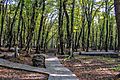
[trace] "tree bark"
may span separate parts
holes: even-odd
[[[31,23],[30,27],[28,31],[27,40],[27,44],[26,48],[29,53],[29,48],[31,44],[31,42],[33,35],[35,27],[35,16],[37,4],[37,0],[35,0],[34,4],[33,2],[33,7],[31,19]]]
[[[67,0],[64,0],[63,5],[63,7],[66,19],[66,25],[67,37],[67,47],[70,48],[70,33],[69,29],[70,25],[69,17],[68,13],[66,9],[66,4]]]
[[[114,4],[115,10],[116,20],[118,33],[118,52],[120,49],[120,0],[114,0]]]
[[[59,16],[58,29],[59,40],[60,46],[60,54],[63,55],[64,55],[63,48],[63,33],[62,29],[63,23],[63,15],[62,6],[63,4],[62,0],[60,0],[59,5],[60,3],[59,12]]]
[[[13,18],[12,22],[10,26],[10,30],[9,34],[8,38],[9,36],[8,40],[9,38],[9,48],[10,50],[12,43],[13,35],[12,31],[13,33],[13,28],[16,17],[20,4],[21,0],[20,0],[17,6],[14,17]]]
[[[43,25],[44,14],[45,8],[45,0],[43,0],[43,3],[42,14],[40,22],[39,30],[37,42],[36,47],[36,52],[39,52],[40,48],[40,39],[41,35],[40,37],[41,33],[41,32]]]
[[[2,17],[1,17],[1,31],[0,31],[0,48],[2,43],[2,35],[3,35],[4,21],[5,19],[7,8],[8,5],[7,4],[8,3],[8,0],[5,1],[5,0],[4,0],[1,2],[1,7],[2,7],[1,9],[2,9],[2,11],[0,11],[2,13]],[[6,3],[6,4],[5,3]],[[5,5],[4,4],[5,4]]]
[[[73,47],[74,45],[73,42],[74,44],[73,40],[74,36],[73,38],[74,33],[73,35],[74,23],[74,12],[75,4],[75,0],[73,0],[72,4],[71,17],[71,41],[70,39],[71,45],[70,54],[70,58],[73,57],[73,49],[74,51]]]
[[[109,16],[108,7],[108,0],[105,0],[105,2],[106,6],[105,6],[106,18],[105,17],[106,21],[106,32],[105,45],[105,50],[107,53],[108,49],[108,14]]]
[[[91,1],[91,2],[88,0],[88,5],[86,9],[85,7],[85,12],[87,20],[88,25],[87,38],[87,47],[86,51],[88,52],[89,51],[89,47],[90,37],[91,28],[92,18],[93,20],[92,14],[93,10],[94,0]]]
[[[4,15],[5,17],[4,12],[4,2],[2,2],[2,10],[1,14],[2,12],[1,22],[1,26],[0,39],[0,46],[1,48],[1,43],[2,39],[1,41],[2,37],[3,30],[4,20]]]
[[[20,24],[22,19],[22,15],[24,4],[24,0],[21,0],[21,5],[19,17],[18,26],[17,38],[17,42],[19,46],[19,38],[20,34],[19,36],[20,32]]]

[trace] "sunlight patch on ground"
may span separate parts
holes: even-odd
[[[99,56],[75,56],[75,60],[68,61],[64,61],[60,62],[62,63],[72,71],[78,76],[80,80],[107,80],[111,79],[109,80],[114,80],[114,78],[119,72],[120,68],[119,66],[119,70],[113,70],[114,67],[115,69],[117,65],[118,67],[119,61],[118,63],[118,59],[114,58]]]
[[[78,64],[73,65],[76,67],[80,67],[84,65]]]
[[[90,62],[91,64],[91,60],[89,61],[84,61],[83,63],[89,64]]]
[[[55,58],[48,58],[50,59],[46,59],[46,61],[55,61],[57,59]]]
[[[29,72],[22,70],[16,70],[2,67],[0,67],[0,80],[26,80],[26,79],[29,80],[47,80],[47,75],[40,73]],[[1,79],[2,77],[3,79]],[[6,79],[4,79],[4,78],[5,78]]]
[[[70,76],[77,76],[74,74],[71,75],[67,74],[69,75],[65,74],[49,74],[52,76],[67,76],[65,77]]]
[[[64,70],[69,71],[69,70],[63,67],[59,68],[61,67],[56,67],[55,70],[64,71]]]
[[[88,64],[88,66],[92,66],[99,65],[99,66],[104,64],[98,63],[94,63],[92,64]]]
[[[109,70],[108,68],[98,68],[100,69],[96,69],[96,73],[97,72],[100,74],[114,74],[110,71]]]
[[[80,73],[83,74],[88,74],[91,73],[89,74],[100,75],[115,75],[119,73],[117,72],[110,71],[108,68],[101,68],[97,69],[88,71],[84,71]]]

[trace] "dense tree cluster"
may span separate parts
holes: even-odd
[[[69,55],[72,56],[73,51],[77,51],[77,49],[80,49],[85,51],[94,50],[104,50],[106,51],[111,50],[115,50],[115,51],[120,49],[120,1],[118,0],[67,0],[1,0],[0,5],[0,46],[3,47],[8,47],[9,49],[17,45],[20,49],[24,49],[28,51],[31,49],[29,48],[35,48],[38,53],[42,48],[45,52],[46,49],[51,48],[58,48],[58,50],[62,55],[64,54],[64,50],[67,49],[69,50]],[[114,12],[114,6],[115,8],[115,15]],[[115,17],[116,14],[116,19]],[[116,24],[117,21],[117,26]]]

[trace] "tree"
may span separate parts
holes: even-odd
[[[5,0],[1,1],[1,6],[2,12],[1,10],[2,15],[1,20],[1,26],[0,39],[0,48],[1,46],[2,36],[4,25],[4,19],[5,21],[4,17],[6,14],[7,6],[8,0],[6,2],[6,6],[3,4],[5,4]]]
[[[75,4],[75,0],[73,0],[72,3],[71,18],[71,40],[70,38],[71,46],[70,53],[70,57],[73,57],[73,47],[74,45],[73,42],[74,44],[73,40],[74,36],[73,38],[74,33],[73,35],[74,23],[74,14]]]
[[[64,0],[63,5],[63,7],[66,19],[66,25],[67,37],[67,48],[68,46],[70,50],[70,29],[69,31],[70,26],[69,15],[66,9],[66,7],[67,3],[66,5],[67,0]]]
[[[42,14],[40,22],[40,24],[38,36],[37,42],[36,51],[37,53],[40,49],[40,38],[41,32],[43,25],[44,16],[45,6],[45,0],[43,0],[43,3]]]
[[[17,7],[14,15],[13,18],[12,22],[10,26],[9,39],[8,37],[9,41],[8,43],[9,45],[9,50],[11,48],[13,36],[13,29],[16,18],[17,13],[21,2],[21,0],[20,0]]]
[[[115,13],[116,17],[117,28],[118,32],[117,30],[118,36],[118,52],[120,49],[120,1],[118,0],[114,0]]]
[[[119,26],[119,14],[118,1],[114,2],[110,0],[101,1],[93,0],[59,0],[57,3],[56,0],[12,0],[14,2],[10,2],[12,1],[10,0],[1,0],[5,2],[0,3],[0,46],[3,47],[9,47],[9,49],[15,45],[17,42],[17,46],[22,50],[30,51],[33,48],[35,48],[37,53],[44,49],[44,53],[47,49],[54,48],[58,48],[58,52],[63,55],[65,53],[64,50],[67,54],[68,52],[71,58],[73,55],[74,50],[84,50],[89,51],[89,49],[97,49],[101,50],[103,49],[107,51],[110,49],[117,49],[117,46],[120,46],[119,41],[120,41],[119,36],[120,32],[119,31],[119,27],[115,28],[115,17],[112,11],[113,11],[114,6],[115,4],[116,18],[117,26],[118,26]],[[118,34],[115,33],[118,32]]]
[[[62,29],[63,23],[63,5],[62,7],[63,3],[62,0],[60,0],[59,3],[60,7],[59,5],[59,12],[58,25],[58,30],[59,40],[60,46],[59,44],[60,48],[60,54],[63,55],[64,55],[63,48],[63,33]]]
[[[109,18],[108,14],[109,16],[108,7],[108,0],[105,0],[105,6],[106,18],[105,16],[106,24],[106,34],[105,45],[105,49],[107,53],[108,50],[108,16]]]
[[[22,20],[23,16],[22,15],[24,4],[24,0],[21,0],[21,4],[19,17],[18,25],[17,38],[17,42],[19,46],[18,40],[19,41],[19,39],[23,40],[20,38],[19,37],[21,32],[20,31],[20,24]],[[21,42],[23,41],[20,41],[20,43]],[[22,26],[23,28],[23,25]],[[22,31],[22,30],[21,29],[21,31]],[[21,35],[21,37],[22,37],[22,36]],[[21,44],[21,46],[22,46],[22,45]]]
[[[28,30],[27,41],[27,45],[26,48],[28,52],[29,50],[29,46],[30,48],[32,38],[34,33],[35,25],[35,16],[37,4],[37,0],[34,1],[36,2],[33,2],[32,14],[31,18],[30,29]]]
[[[87,47],[86,51],[88,52],[89,48],[90,34],[91,28],[92,18],[93,20],[92,14],[93,12],[94,0],[91,1],[87,0],[88,1],[87,6],[85,9],[85,12],[87,20],[88,26],[87,39]]]

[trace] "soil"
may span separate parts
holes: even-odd
[[[0,80],[47,80],[48,79],[48,75],[40,73],[29,72],[21,70],[9,69],[10,68],[0,67]]]
[[[119,59],[106,58],[102,57],[88,56],[75,56],[75,58],[73,59],[65,60],[65,58],[61,57],[59,57],[60,60],[63,65],[68,68],[75,74],[76,74],[76,75],[79,79],[80,80],[120,80],[120,79],[116,77],[117,73],[118,75],[120,71],[116,71],[112,69],[120,64],[120,62],[115,62]]]
[[[32,57],[30,56],[26,56],[22,54],[21,54],[16,58],[13,57],[6,59],[12,62],[18,63],[25,64],[32,66],[33,66],[32,61]]]
[[[19,56],[16,58],[13,56],[10,57],[6,55],[12,54],[14,52],[3,51],[0,53],[5,54],[6,54],[4,58],[3,56],[3,58],[12,62],[18,63],[25,64],[32,66],[33,66],[32,61],[33,54],[35,52],[31,52],[33,53],[31,54],[28,55],[26,51],[23,51],[19,52]],[[4,49],[3,48],[3,50],[4,50]]]
[[[32,72],[30,72],[22,70],[18,70],[2,67],[0,65],[0,80],[48,80],[48,75],[47,74]],[[32,58],[34,51],[32,54],[28,55],[27,55],[26,51],[21,51],[19,56],[17,58],[11,57],[7,57],[7,55],[5,59],[10,61],[13,62],[18,63],[25,64],[33,66],[32,62]],[[0,49],[1,54],[7,54],[5,53],[10,54],[14,52],[11,52],[6,49],[3,49],[3,47],[1,51]]]

